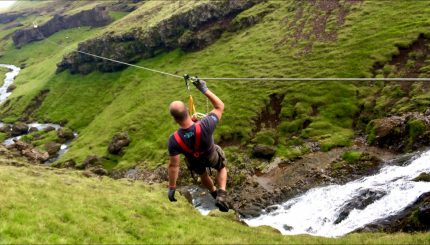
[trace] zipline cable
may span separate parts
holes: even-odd
[[[283,77],[277,78],[279,77],[201,77],[200,79],[204,80],[221,81],[409,81],[416,82],[421,81],[426,82],[430,82],[430,78],[323,78],[319,77],[313,78],[305,78]],[[50,40],[46,37],[39,31],[38,26],[34,23],[34,27],[47,41],[56,45],[72,51],[105,60],[137,68],[164,75],[183,79],[183,76],[174,74],[167,72],[125,62],[105,57],[76,49],[70,48]]]

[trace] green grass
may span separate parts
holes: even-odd
[[[0,67],[0,77],[4,78],[7,72],[8,73],[10,70],[9,69],[4,67]],[[3,78],[0,82],[0,87],[3,86],[4,82]]]
[[[178,194],[178,202],[170,203],[167,198],[165,188],[159,185],[148,185],[138,181],[116,180],[104,177],[96,178],[85,178],[81,172],[62,169],[56,169],[27,165],[21,162],[25,167],[9,166],[10,162],[2,157],[0,161],[0,230],[0,243],[109,243],[122,244],[127,243],[188,244],[193,243],[210,244],[272,244],[276,243],[289,244],[349,244],[353,243],[382,244],[427,243],[429,238],[428,233],[402,234],[352,234],[341,238],[331,239],[305,235],[295,236],[283,236],[268,227],[250,228],[236,221],[232,212],[225,214],[215,211],[209,216],[202,216],[182,197]]]
[[[347,163],[352,164],[357,163],[360,158],[362,154],[362,152],[356,151],[347,151],[342,154],[342,159],[346,161]]]
[[[86,76],[55,73],[55,66],[68,51],[47,41],[42,41],[27,45],[17,51],[10,46],[5,50],[0,62],[18,64],[24,62],[28,64],[17,79],[17,88],[11,97],[11,107],[3,109],[3,120],[16,120],[29,102],[41,89],[49,88],[50,92],[35,116],[41,120],[68,121],[67,126],[79,132],[79,137],[72,144],[70,150],[60,161],[74,158],[79,164],[89,155],[107,156],[107,146],[115,132],[127,131],[133,141],[122,157],[111,160],[117,168],[126,168],[139,163],[154,167],[166,162],[166,140],[176,127],[167,110],[167,106],[171,101],[179,99],[186,100],[187,94],[182,80],[163,76],[132,68],[120,72],[105,74],[94,72]],[[300,54],[310,41],[303,39],[296,41],[291,38],[295,28],[288,28],[278,23],[294,18],[298,3],[293,1],[272,1],[278,8],[256,25],[235,33],[225,32],[220,40],[202,51],[187,53],[177,50],[162,53],[152,59],[141,60],[138,64],[182,75],[188,73],[201,76],[264,77],[369,77],[371,68],[375,61],[384,62],[398,52],[396,45],[406,45],[414,41],[420,33],[427,31],[430,21],[426,16],[430,11],[424,1],[405,2],[395,1],[389,5],[376,1],[368,1],[354,5],[343,26],[338,28],[336,41],[313,40],[313,48],[307,55]],[[268,144],[278,139],[278,157],[294,157],[308,152],[306,147],[298,149],[288,143],[292,136],[303,140],[319,142],[323,151],[350,145],[354,135],[353,123],[361,105],[379,110],[372,113],[377,117],[391,102],[398,103],[395,107],[406,111],[411,100],[424,105],[429,101],[425,90],[417,90],[411,99],[400,101],[406,95],[394,84],[339,82],[291,82],[221,81],[208,83],[210,88],[227,104],[225,114],[214,138],[235,138],[244,142],[262,142]],[[105,30],[120,32],[139,26],[145,28],[171,15],[188,9],[202,2],[169,2],[147,1],[137,10],[120,19],[104,29],[81,28],[59,32],[48,39],[62,43],[68,47],[75,47],[78,42],[99,35]],[[262,109],[271,93],[285,93],[279,128],[269,129],[270,135],[262,132],[252,139],[253,119]],[[199,111],[205,111],[205,100],[197,91],[192,89]],[[311,19],[317,11],[313,5],[303,2],[307,19]],[[266,5],[259,5],[240,15],[247,16],[262,11]],[[303,30],[313,30],[309,20]],[[376,107],[368,102],[376,98]],[[383,71],[390,72],[389,66]]]

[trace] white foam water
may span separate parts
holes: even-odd
[[[243,220],[250,226],[260,226],[265,225],[270,226],[278,230],[284,235],[301,234],[308,234],[329,237],[335,237],[344,235],[373,222],[396,214],[400,212],[415,201],[422,194],[430,191],[430,182],[416,182],[411,180],[421,173],[430,171],[430,150],[420,154],[406,166],[395,166],[391,165],[381,168],[377,174],[356,180],[343,185],[333,185],[311,189],[302,195],[292,199],[278,206],[278,209],[255,218]],[[376,192],[385,194],[380,198],[362,209],[352,209],[348,216],[339,223],[335,222],[346,205],[358,197],[366,190],[370,190]]]
[[[20,68],[13,65],[4,64],[0,64],[0,67],[5,67],[11,70],[7,73],[6,74],[3,85],[0,88],[0,103],[3,103],[11,93],[12,92],[7,92],[8,87],[14,82],[14,78],[19,74],[20,70]]]

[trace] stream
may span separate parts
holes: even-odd
[[[21,69],[13,65],[5,64],[0,64],[0,67],[4,67],[9,69],[10,71],[6,73],[3,85],[0,88],[0,104],[6,101],[6,100],[11,94],[11,92],[7,92],[8,87],[13,83],[15,78],[19,73]],[[7,146],[14,144],[14,140],[18,140],[24,135],[30,133],[30,128],[37,128],[37,130],[43,130],[49,127],[53,127],[56,131],[62,128],[62,126],[58,124],[48,123],[43,123],[33,122],[27,124],[28,128],[27,133],[6,139],[3,144]],[[61,145],[59,150],[56,155],[56,156],[46,161],[45,164],[49,165],[58,159],[64,154],[66,153],[71,142],[72,141],[68,141]],[[0,127],[7,125],[0,121]],[[75,138],[78,133],[74,133]]]
[[[422,194],[430,191],[430,183],[411,181],[421,173],[430,171],[430,150],[420,153],[416,153],[412,159],[399,166],[389,162],[374,175],[361,178],[342,185],[331,185],[312,189],[301,195],[279,205],[274,206],[274,211],[264,213],[259,217],[243,220],[251,227],[266,225],[278,230],[284,235],[307,234],[328,237],[336,237],[344,235],[373,222],[385,219],[400,212],[415,201]]]

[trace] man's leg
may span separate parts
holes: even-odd
[[[200,175],[201,180],[203,185],[211,192],[217,191],[216,190],[216,188],[212,180],[208,174],[206,170],[205,170],[203,174]]]
[[[217,175],[216,178],[216,182],[219,188],[225,191],[226,189],[227,175],[227,171],[226,167],[223,167],[223,168],[219,170]]]

